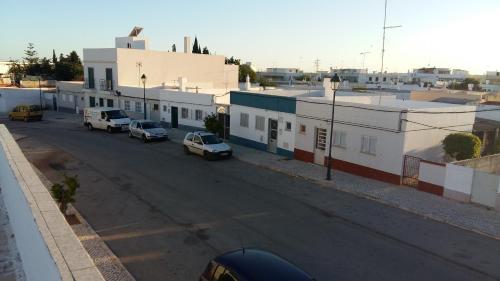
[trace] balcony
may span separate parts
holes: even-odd
[[[113,80],[109,80],[101,79],[99,81],[99,89],[102,91],[113,91],[114,89],[114,85]]]

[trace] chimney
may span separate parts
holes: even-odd
[[[191,53],[192,49],[191,48],[191,40],[189,36],[185,36],[184,39],[184,53]]]
[[[187,80],[188,79],[184,77],[180,77],[178,78],[179,90],[181,92],[186,92]]]

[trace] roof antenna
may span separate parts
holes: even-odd
[[[245,249],[243,241],[243,239],[242,239],[240,234],[239,231],[237,232],[238,240],[239,240],[243,255],[245,254]]]

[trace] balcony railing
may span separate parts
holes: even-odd
[[[95,81],[91,81],[87,79],[85,79],[84,82],[84,88],[87,89],[95,89]]]
[[[113,91],[114,89],[114,85],[113,80],[109,80],[101,79],[99,81],[99,89],[103,91]]]

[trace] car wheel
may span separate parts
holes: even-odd
[[[113,131],[113,128],[110,126],[107,127],[107,132],[110,133],[114,132]]]
[[[142,135],[142,139],[144,143],[147,143],[148,141],[147,137],[144,135]]]
[[[184,146],[184,153],[187,155],[191,154],[188,147],[185,145]]]
[[[206,151],[205,150],[203,154],[204,158],[205,159],[210,161],[211,159],[212,161],[212,158],[210,154],[211,153],[209,153]]]
[[[88,130],[91,131],[93,130],[93,128],[92,124],[88,123],[87,126]]]

